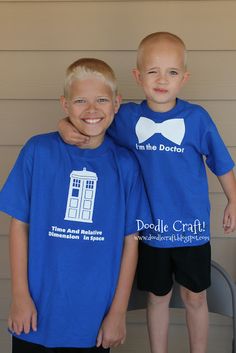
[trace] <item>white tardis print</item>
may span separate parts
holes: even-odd
[[[92,223],[95,196],[98,177],[95,172],[87,171],[84,167],[83,170],[77,171],[72,171],[70,175],[70,183],[68,195],[66,211],[65,216],[65,220]]]

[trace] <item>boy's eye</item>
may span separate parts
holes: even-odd
[[[78,104],[85,104],[86,102],[86,100],[82,98],[79,98],[73,101],[75,102],[73,103]]]
[[[171,70],[170,73],[171,76],[175,76],[178,75],[178,72],[174,70]]]
[[[97,102],[100,103],[105,103],[109,102],[109,99],[105,97],[101,97],[97,99]]]
[[[146,73],[148,74],[157,74],[157,71],[153,70],[151,70]]]

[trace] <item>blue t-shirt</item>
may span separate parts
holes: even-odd
[[[117,284],[123,247],[124,236],[137,231],[137,219],[149,217],[149,211],[138,164],[135,157],[125,148],[118,146],[107,136],[102,145],[96,149],[81,149],[64,143],[57,132],[33,137],[24,146],[0,194],[0,209],[17,219],[29,224],[28,278],[30,291],[38,312],[38,331],[20,335],[20,339],[50,347],[91,347],[96,345],[96,339],[101,323],[111,304]]]
[[[165,248],[202,245],[210,240],[210,206],[208,192],[208,185],[204,160],[213,173],[219,176],[225,174],[233,168],[234,164],[219,134],[215,125],[207,112],[201,106],[178,99],[176,105],[171,111],[161,113],[152,111],[144,100],[141,104],[129,103],[122,105],[112,125],[108,131],[111,137],[118,143],[128,148],[134,152],[140,164],[151,208],[153,223],[147,224],[139,223],[139,229],[143,229],[143,241],[151,246]]]

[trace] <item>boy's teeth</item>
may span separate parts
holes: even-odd
[[[88,123],[93,124],[97,123],[102,119],[99,118],[95,118],[97,119],[85,119],[85,122]]]

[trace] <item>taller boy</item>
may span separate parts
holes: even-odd
[[[138,288],[149,291],[147,317],[152,353],[168,353],[168,343],[169,303],[172,294],[173,274],[181,287],[181,296],[185,305],[191,353],[205,353],[207,348],[208,324],[208,312],[206,296],[206,289],[210,284],[210,209],[207,180],[204,162],[204,157],[209,168],[217,175],[229,202],[224,213],[223,223],[226,234],[234,231],[236,222],[236,184],[232,169],[234,164],[213,122],[207,112],[200,106],[178,99],[177,95],[188,79],[189,74],[186,70],[186,50],[183,41],[172,33],[158,32],[148,36],[141,41],[138,51],[137,67],[134,71],[134,76],[143,89],[147,99],[140,104],[130,103],[122,105],[108,133],[119,143],[133,150],[140,162],[152,210],[153,224],[146,225],[141,244],[138,271]],[[81,140],[64,122],[64,135],[72,141]],[[142,221],[139,228],[143,227]]]
[[[65,82],[65,94],[61,99],[62,105],[71,122],[85,134],[91,137],[85,149],[68,145],[63,142],[58,133],[50,133],[32,137],[23,148],[11,173],[0,194],[0,209],[13,217],[10,230],[10,259],[12,271],[12,303],[9,318],[9,328],[13,333],[13,353],[86,353],[105,352],[123,342],[125,337],[125,317],[137,259],[137,240],[134,235],[137,230],[136,218],[149,217],[148,204],[143,201],[145,197],[144,189],[137,162],[130,152],[114,143],[105,133],[112,121],[120,101],[117,91],[117,84],[113,70],[103,61],[91,58],[76,61],[68,67]]]

